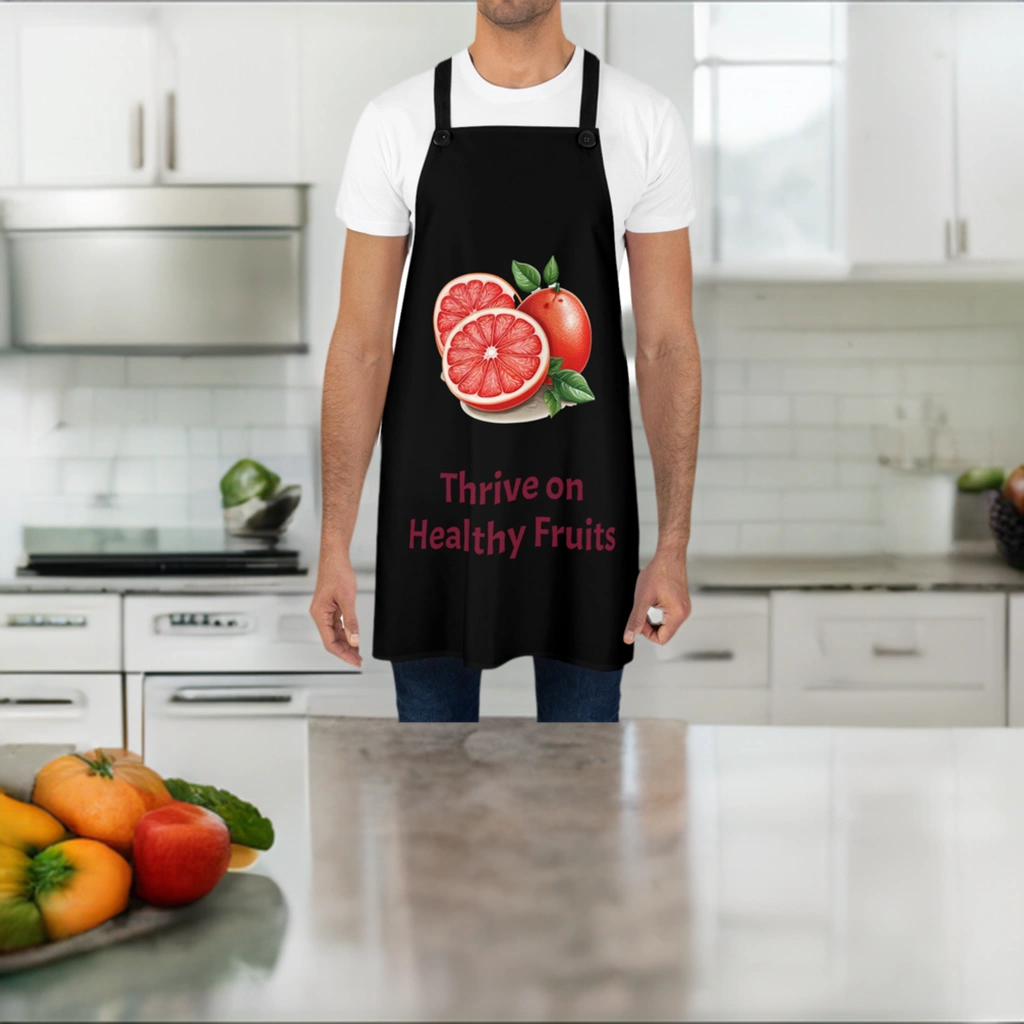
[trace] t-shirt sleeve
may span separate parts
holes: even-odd
[[[391,147],[384,122],[374,104],[370,103],[359,118],[352,137],[336,205],[336,213],[350,229],[368,234],[386,236],[405,236],[410,231],[410,212],[395,180],[395,171]]]
[[[647,181],[645,189],[625,219],[625,230],[641,233],[671,231],[689,226],[695,217],[696,207],[691,157],[684,124],[675,106],[665,99],[654,120],[654,128],[647,149]]]

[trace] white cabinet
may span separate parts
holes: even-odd
[[[946,260],[945,231],[951,231],[954,214],[954,136],[952,75],[953,27],[950,11],[943,4],[916,4],[853,4],[848,8],[847,107],[847,254],[851,263],[934,262]]]
[[[1005,725],[1006,721],[1006,598],[1000,594],[775,592],[772,596],[771,721],[779,724],[945,726]]]
[[[293,181],[299,178],[299,55],[297,14],[284,5],[222,7],[202,5],[161,6],[156,14],[114,16],[108,11],[59,19],[25,14],[18,33],[17,83],[23,185],[99,185],[214,182],[253,183]]]
[[[1014,594],[1009,597],[1008,628],[1008,724],[1012,727],[1024,727],[1024,594]]]
[[[0,672],[43,672],[64,671],[109,673],[122,671],[122,651],[121,597],[115,594],[69,593],[63,594],[31,593],[0,593]]]
[[[851,263],[939,263],[951,260],[1024,261],[1024,191],[1020,187],[1019,169],[1024,161],[1024,9],[1018,4],[921,4],[853,4],[848,11],[847,105],[847,254]]]
[[[43,23],[22,25],[19,38],[21,155],[23,183],[35,185],[94,184],[141,184],[154,180],[156,131],[153,92],[154,29],[149,23],[137,22],[118,24]]]
[[[959,215],[963,230],[961,238],[962,255],[979,260],[1024,259],[1024,189],[1021,182],[1024,165],[1024,4],[959,4],[956,9],[957,60],[956,83],[959,197]]]
[[[299,105],[298,32],[295,12],[276,5],[238,7],[200,4],[163,7],[161,14],[161,172],[164,179],[176,182],[281,182],[299,179]]]
[[[668,644],[659,646],[638,638],[634,658],[623,674],[621,717],[659,717],[684,719],[696,723],[767,723],[769,699],[769,597],[762,595],[739,596],[695,593],[692,614]]]
[[[0,673],[0,744],[15,743],[73,744],[80,751],[101,747],[120,747],[124,745],[124,727],[122,697],[122,676],[118,673]]]

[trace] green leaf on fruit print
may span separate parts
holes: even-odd
[[[579,373],[572,370],[560,369],[548,372],[553,382],[553,388],[559,398],[565,401],[580,404],[593,401],[595,397],[584,377]]]
[[[564,361],[562,357],[550,357],[549,372],[561,369]]]
[[[553,388],[546,388],[544,392],[544,397],[550,417],[554,417],[557,413],[561,411],[561,400],[555,392]]]
[[[558,281],[559,272],[559,268],[554,256],[552,255],[543,270],[543,281],[545,285],[550,286],[554,284]]]
[[[541,285],[541,274],[536,268],[528,264],[513,260],[512,265],[513,278],[517,287],[525,294],[531,292]]]

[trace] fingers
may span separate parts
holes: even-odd
[[[627,621],[623,637],[623,641],[627,644],[633,644],[637,632],[643,632],[647,623],[646,616],[649,603],[642,593],[638,593],[635,598],[633,607]]]
[[[359,637],[354,598],[337,597],[328,593],[319,593],[314,596],[310,609],[310,613],[316,625],[325,649],[347,663],[360,667],[362,660],[358,649]]]

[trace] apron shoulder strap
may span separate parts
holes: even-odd
[[[452,68],[452,59],[448,58],[435,66],[434,88],[435,132],[432,140],[435,145],[442,146],[448,145],[451,140],[451,104],[450,100]]]
[[[598,58],[589,51],[585,51],[583,61],[583,78],[581,95],[580,118],[579,128],[586,130],[596,129],[600,63]]]

